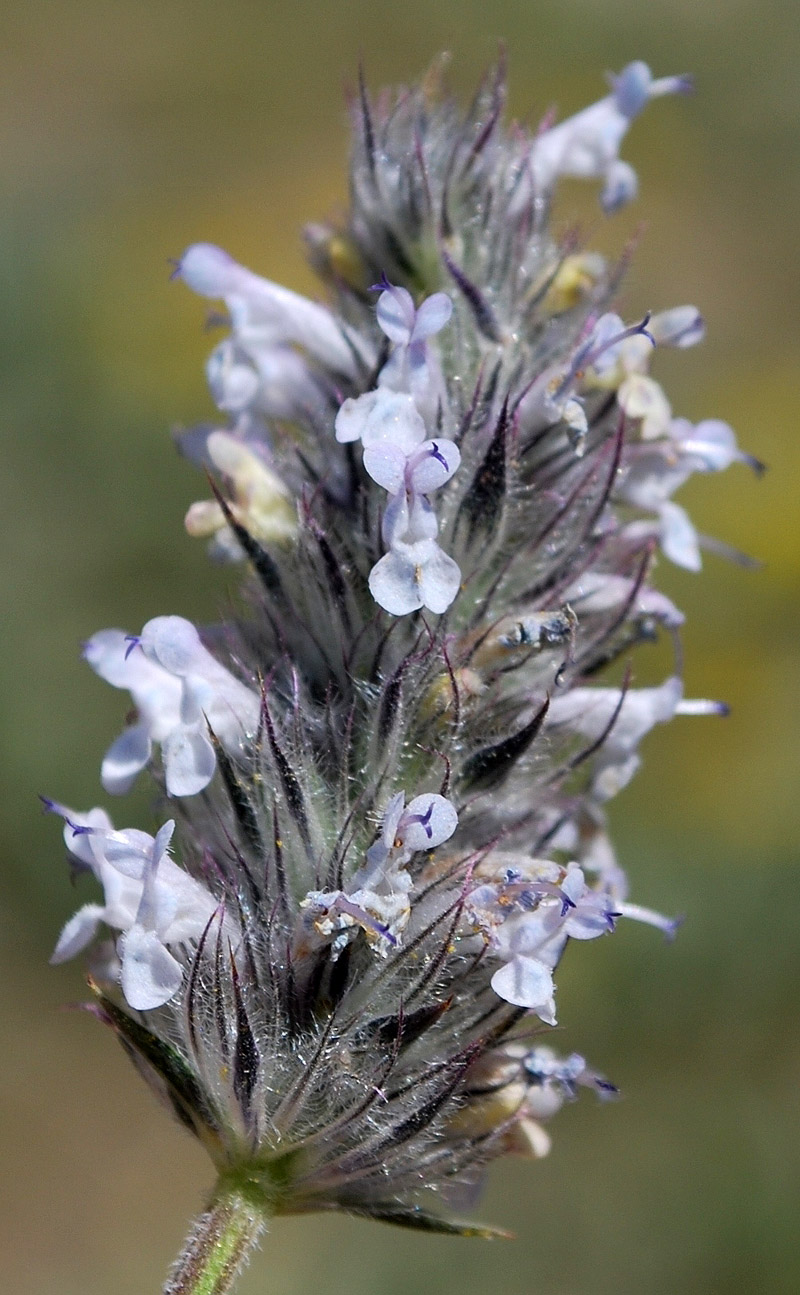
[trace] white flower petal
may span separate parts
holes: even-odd
[[[685,348],[692,346],[703,340],[705,333],[705,324],[702,316],[695,306],[683,305],[659,312],[653,315],[648,323],[648,330],[657,344]]]
[[[182,965],[171,955],[155,933],[135,924],[121,939],[121,984],[123,993],[130,1006],[139,1011],[151,1010],[169,1001],[179,990],[183,977]]]
[[[168,794],[172,796],[191,796],[203,790],[213,778],[216,766],[216,756],[210,740],[197,726],[177,727],[163,744],[163,758]]]
[[[417,310],[411,338],[414,343],[420,342],[437,333],[446,326],[452,316],[453,306],[452,300],[448,294],[441,292],[431,295],[422,302]]]
[[[506,1002],[533,1010],[547,1023],[555,1023],[554,987],[551,972],[538,959],[517,955],[492,975],[491,986],[495,993]]]
[[[65,924],[50,960],[51,964],[58,964],[72,958],[86,947],[94,937],[100,923],[104,917],[104,908],[96,904],[88,904],[79,909]]]
[[[408,614],[422,607],[423,603],[418,581],[418,568],[403,555],[391,549],[371,570],[368,581],[370,591],[374,599],[383,609],[396,616]]]
[[[361,439],[363,432],[378,396],[376,390],[355,398],[351,397],[343,402],[337,413],[335,421],[335,432],[336,440],[341,443],[348,443]]]
[[[419,583],[424,607],[437,614],[442,614],[453,602],[459,591],[461,579],[461,572],[456,562],[436,545],[434,552],[421,569]]]
[[[140,638],[142,650],[148,659],[157,663],[170,674],[181,677],[193,671],[201,673],[209,655],[202,644],[196,627],[183,617],[173,615],[154,617],[144,625]]]
[[[700,571],[702,564],[697,533],[685,509],[668,500],[660,506],[660,528],[661,546],[665,555],[677,565],[692,571]]]
[[[124,730],[107,751],[101,766],[101,781],[105,790],[111,794],[118,795],[128,793],[135,779],[148,762],[151,756],[152,746],[148,727],[143,724],[136,724]]]
[[[396,344],[407,345],[410,341],[415,322],[416,312],[413,299],[407,289],[399,286],[391,286],[381,293],[376,308],[377,322],[384,333]]]
[[[393,495],[398,493],[404,486],[405,472],[408,459],[403,450],[391,444],[379,443],[367,445],[364,450],[363,459],[365,470],[374,481]]]

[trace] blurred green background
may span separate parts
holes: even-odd
[[[534,124],[552,102],[565,115],[602,94],[602,72],[641,56],[660,74],[693,70],[699,87],[694,99],[657,103],[631,131],[624,154],[639,171],[643,196],[606,228],[594,192],[567,186],[559,218],[587,217],[601,247],[616,248],[645,221],[645,235],[624,293],[624,314],[691,301],[707,315],[710,336],[701,349],[657,361],[678,412],[729,419],[745,447],[772,465],[762,482],[737,466],[721,479],[695,481],[683,494],[701,528],[765,560],[758,574],[708,558],[699,578],[662,565],[661,582],[690,616],[686,637],[688,695],[723,696],[734,706],[729,721],[680,720],[648,741],[644,774],[613,806],[617,838],[640,901],[688,915],[675,946],[631,924],[610,940],[572,949],[559,972],[561,1045],[579,1049],[621,1085],[625,1100],[600,1110],[590,1099],[561,1113],[549,1161],[498,1166],[481,1215],[517,1231],[514,1244],[429,1239],[349,1220],[278,1220],[242,1288],[243,1295],[408,1295],[412,1292],[513,1295],[718,1295],[798,1291],[800,887],[797,841],[798,332],[797,245],[800,39],[794,0],[503,1],[165,0],[20,0],[5,7],[0,42],[2,197],[0,222],[3,587],[2,704],[5,744],[0,986],[2,1046],[2,1289],[14,1295],[143,1295],[154,1292],[213,1176],[204,1156],[156,1107],[113,1042],[90,1018],[59,1009],[83,996],[80,967],[46,967],[60,925],[75,908],[56,823],[37,814],[38,790],[84,809],[98,800],[98,762],[126,707],[78,661],[79,640],[106,624],[134,628],[163,611],[212,619],[232,584],[182,532],[182,513],[204,484],[173,452],[168,428],[205,416],[203,305],[167,280],[166,258],[199,238],[221,243],[253,269],[311,292],[298,233],[302,222],[334,211],[345,195],[346,124],[342,92],[362,55],[371,85],[416,77],[440,48],[453,51],[452,85],[466,95],[503,37],[509,44],[512,112]],[[145,790],[115,811],[120,822],[150,824]]]

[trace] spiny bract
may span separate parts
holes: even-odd
[[[503,69],[483,84],[466,116],[442,91],[436,70],[416,89],[355,98],[350,212],[342,225],[309,227],[309,252],[330,299],[319,305],[257,276],[214,245],[192,245],[176,263],[175,278],[226,308],[230,331],[208,359],[208,382],[223,419],[180,436],[181,449],[211,472],[214,497],[191,506],[185,525],[221,558],[246,562],[248,605],[238,620],[200,631],[178,615],[156,617],[137,636],[105,629],[87,642],[85,660],[104,680],[132,694],[136,716],[104,756],[104,789],[121,794],[148,767],[175,816],[156,833],[114,829],[104,809],[61,812],[71,859],[102,882],[105,903],[87,905],[67,924],[54,954],[58,962],[92,943],[101,925],[117,936],[93,950],[94,1011],[111,1025],[157,1091],[202,1141],[223,1174],[242,1168],[277,1212],[336,1209],[429,1228],[460,1230],[447,1209],[468,1197],[486,1163],[504,1152],[543,1155],[549,1141],[541,1123],[583,1084],[605,1097],[615,1090],[576,1054],[560,1059],[540,1038],[555,1021],[554,972],[569,940],[601,937],[629,916],[672,932],[673,922],[632,903],[605,830],[604,805],[636,771],[641,736],[673,715],[718,712],[716,703],[685,701],[677,674],[656,687],[631,688],[629,651],[663,633],[675,637],[683,616],[650,582],[658,550],[690,570],[700,567],[700,538],[672,494],[693,472],[715,472],[745,458],[726,423],[677,419],[648,369],[655,348],[692,346],[704,333],[698,310],[686,305],[625,324],[611,309],[623,268],[548,230],[552,193],[561,175],[600,180],[606,212],[634,197],[637,177],[618,152],[628,125],[650,98],[686,89],[686,77],[655,80],[641,62],[612,78],[609,95],[580,114],[531,135],[503,126]],[[183,865],[170,858],[174,830]]]

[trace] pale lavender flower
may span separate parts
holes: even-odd
[[[182,617],[158,617],[148,622],[139,637],[116,630],[99,631],[84,646],[84,656],[96,673],[116,687],[129,690],[137,709],[136,719],[111,746],[104,759],[101,773],[104,789],[115,794],[124,794],[151,759],[153,741],[161,744],[167,793],[174,796],[193,795],[205,788],[213,776],[216,765],[214,738],[232,755],[241,749],[244,738],[256,731],[260,706],[258,694],[240,682],[206,650],[194,626]]]
[[[423,1229],[487,1234],[453,1218],[447,1205],[473,1192],[487,1163],[506,1153],[542,1156],[550,1145],[542,1123],[582,1087],[606,1097],[616,1091],[576,1053],[561,1059],[530,1035],[556,1023],[560,960],[586,965],[594,940],[618,932],[623,916],[674,934],[676,920],[634,902],[608,833],[605,807],[638,769],[641,740],[672,717],[723,714],[718,702],[683,699],[678,638],[684,615],[654,584],[656,547],[688,569],[699,568],[702,538],[675,494],[694,473],[713,474],[748,458],[726,422],[677,418],[651,369],[662,345],[685,349],[702,340],[705,324],[694,305],[677,306],[628,323],[614,310],[619,270],[594,253],[559,244],[546,219],[560,176],[598,179],[609,212],[634,196],[637,177],[619,151],[628,126],[650,99],[686,89],[685,77],[654,79],[644,63],[630,63],[600,102],[531,138],[503,126],[503,71],[485,83],[465,117],[433,83],[372,102],[363,87],[356,101],[350,210],[340,227],[313,226],[308,244],[329,296],[320,304],[261,278],[212,244],[193,244],[177,262],[176,277],[202,296],[224,302],[231,327],[208,361],[209,384],[225,424],[183,432],[179,446],[216,477],[214,497],[191,505],[186,529],[248,565],[244,608],[202,633],[181,616],[154,617],[136,637],[105,629],[84,650],[95,673],[132,696],[136,715],[103,759],[102,785],[119,795],[150,765],[175,817],[155,834],[114,830],[104,810],[65,815],[71,860],[102,883],[105,901],[81,908],[61,934],[55,959],[73,956],[109,927],[116,941],[93,980],[97,1012],[120,1036],[158,1092],[211,1152],[221,1181],[166,1289],[172,1295],[226,1291],[268,1213],[337,1209]],[[674,670],[659,687],[633,687],[632,654],[659,637],[674,654]],[[183,867],[168,857],[174,825]]]

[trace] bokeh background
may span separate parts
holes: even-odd
[[[11,1295],[138,1295],[155,1290],[212,1178],[203,1154],[156,1108],[112,1040],[88,1017],[61,1008],[83,996],[80,968],[45,965],[59,927],[79,902],[67,878],[57,824],[37,814],[38,790],[82,808],[98,802],[98,763],[126,704],[78,661],[79,640],[103,625],[131,626],[167,610],[212,620],[232,583],[181,530],[183,511],[205,486],[173,452],[169,427],[205,416],[203,305],[167,280],[166,258],[198,238],[219,242],[263,274],[312,292],[298,230],[343,202],[346,132],[343,92],[362,56],[372,85],[415,77],[441,48],[453,51],[451,84],[466,95],[503,37],[509,44],[512,112],[533,123],[553,102],[565,115],[602,94],[602,72],[643,56],[658,73],[695,71],[698,95],[656,104],[632,129],[624,154],[639,170],[643,196],[607,227],[590,192],[566,185],[558,219],[586,218],[600,247],[615,249],[646,223],[623,303],[627,315],[691,300],[710,324],[704,347],[657,361],[676,408],[691,417],[723,416],[772,471],[758,482],[743,468],[691,483],[683,496],[702,527],[764,560],[758,574],[709,558],[699,578],[662,565],[661,582],[690,616],[685,638],[688,695],[724,696],[734,707],[729,720],[680,720],[649,738],[643,775],[613,805],[617,839],[640,900],[688,917],[673,947],[633,923],[608,940],[572,949],[560,971],[561,1044],[583,1051],[624,1089],[624,1101],[599,1109],[590,1098],[562,1112],[549,1161],[498,1167],[481,1214],[518,1232],[513,1244],[427,1238],[344,1219],[278,1220],[242,1287],[242,1295],[410,1295],[419,1292],[512,1295],[731,1295],[799,1290],[800,1121],[798,787],[798,280],[797,255],[800,40],[794,0],[493,0],[152,0],[9,0],[0,32],[2,203],[0,210],[0,524],[3,528],[1,673],[4,744],[0,950],[1,1287]],[[116,814],[147,827],[153,809],[144,790]]]

